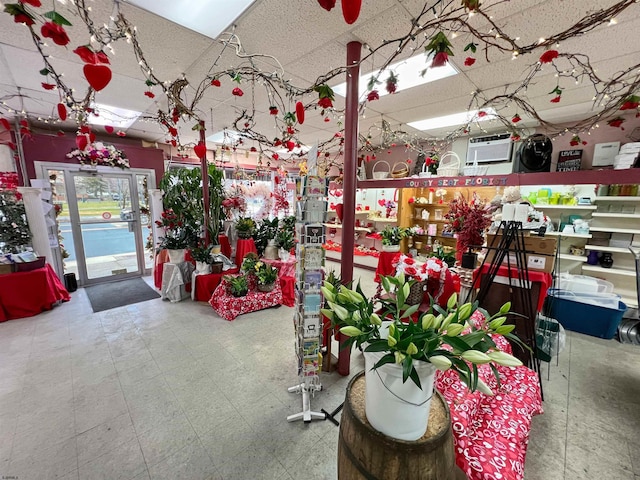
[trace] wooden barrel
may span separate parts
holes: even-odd
[[[347,387],[346,398],[340,424],[338,451],[338,479],[343,480],[461,480],[467,478],[455,464],[455,459],[450,415],[448,407],[441,395],[437,391],[432,401],[427,431],[423,437],[413,442],[400,440],[389,437],[373,429],[366,419],[364,398],[365,394],[365,377],[363,372],[352,379]]]

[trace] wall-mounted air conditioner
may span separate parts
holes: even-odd
[[[512,162],[512,142],[510,133],[501,134],[491,135],[480,137],[470,138],[468,142],[467,157],[467,164],[480,163],[487,163]]]

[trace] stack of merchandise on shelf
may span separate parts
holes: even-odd
[[[640,154],[640,142],[633,142],[625,144],[621,147],[619,153],[615,156],[614,161],[614,169],[628,169],[633,167],[636,163]]]

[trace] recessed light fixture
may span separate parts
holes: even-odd
[[[215,39],[237,19],[256,0],[199,0],[195,1],[161,0],[128,0],[129,3],[210,38]]]
[[[461,112],[453,114],[438,117],[430,118],[408,123],[409,126],[421,131],[434,130],[452,126],[462,125],[472,120],[477,122],[495,119],[495,110],[490,108],[482,110],[487,114],[481,117],[477,117],[478,110]]]
[[[87,122],[92,125],[113,126],[114,128],[125,129],[129,128],[132,124],[136,122],[141,113],[141,112],[103,104],[95,103],[90,105],[98,115],[88,114]]]
[[[430,68],[431,58],[426,53],[422,53],[396,63],[392,64],[377,77],[380,84],[376,86],[380,97],[388,94],[385,88],[385,82],[392,70],[398,78],[397,91],[405,90],[420,85],[428,83],[455,75],[459,73],[453,65],[449,61],[445,66],[434,68]],[[360,76],[359,81],[359,90],[360,94],[364,93],[367,89],[368,82],[373,75],[377,74],[377,70]],[[346,98],[346,83],[342,83],[333,87],[333,92]],[[426,71],[423,76],[419,75],[422,71]]]

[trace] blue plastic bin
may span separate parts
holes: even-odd
[[[553,294],[559,291],[554,289],[549,289],[545,301],[544,311],[546,315],[559,321],[565,329],[605,339],[610,339],[614,337],[623,315],[628,307],[620,300],[617,309],[607,308],[591,304],[574,301],[566,297],[561,297]]]

